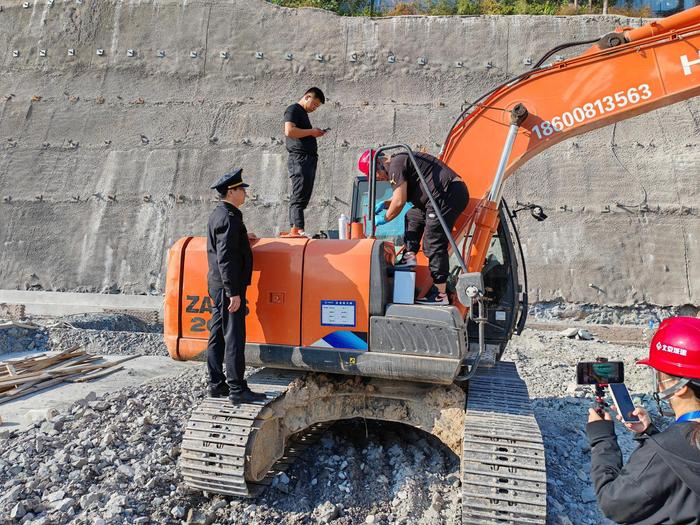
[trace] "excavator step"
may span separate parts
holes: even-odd
[[[546,521],[546,469],[544,448],[540,430],[531,408],[527,387],[519,377],[514,363],[498,362],[495,366],[479,370],[469,383],[464,431],[462,469],[462,525],[499,525],[544,525]]]

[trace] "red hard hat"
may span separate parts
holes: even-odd
[[[358,170],[362,172],[364,175],[369,176],[370,167],[371,159],[375,155],[376,151],[373,149],[368,149],[363,152],[358,161]]]
[[[643,364],[670,375],[693,379],[700,379],[700,319],[688,317],[674,317],[663,321],[652,339],[648,359],[638,361],[637,364]]]

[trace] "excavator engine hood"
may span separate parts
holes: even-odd
[[[372,239],[341,240],[294,238],[257,239],[253,244],[254,262],[252,281],[246,296],[246,361],[248,365],[449,384],[457,376],[467,352],[466,327],[459,309],[392,304],[394,248],[390,243]],[[165,310],[165,341],[171,356],[179,360],[202,359],[207,348],[208,324],[214,304],[207,291],[206,239],[187,236],[176,242],[169,252]]]

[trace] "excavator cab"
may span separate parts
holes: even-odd
[[[367,176],[357,176],[354,182],[351,215],[351,221],[362,223],[366,232],[369,214],[369,182]],[[390,222],[376,227],[375,233],[376,238],[390,242],[397,246],[401,246],[404,244],[403,237],[405,223],[404,218],[411,206],[409,202],[401,212],[400,215]],[[387,181],[376,181],[376,201],[389,200],[392,194],[391,184]]]
[[[524,261],[518,255],[514,241],[520,245],[514,222],[510,221],[506,209],[502,205],[499,215],[500,219],[498,228],[492,239],[482,272],[488,321],[485,328],[485,341],[492,357],[499,359],[513,333],[522,331],[527,313],[527,295],[520,283],[521,276],[525,277]],[[358,176],[354,182],[351,215],[352,220],[363,224],[366,230],[369,213],[369,182],[366,176]],[[405,224],[404,216],[411,207],[409,202],[397,218],[386,224],[377,227],[374,234],[377,239],[387,241],[398,247],[404,244],[403,236]],[[376,181],[376,201],[391,199],[392,190],[388,181]],[[460,266],[454,252],[450,259],[451,277],[448,283],[448,289],[454,290]],[[467,327],[470,342],[478,342],[478,325],[471,320]],[[467,236],[463,240],[461,246],[462,252],[471,239]]]

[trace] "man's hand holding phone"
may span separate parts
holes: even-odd
[[[314,137],[321,137],[325,135],[325,131],[321,129],[317,128],[312,128],[310,131],[310,135]]]
[[[618,421],[622,422],[627,429],[633,432],[640,434],[645,432],[651,424],[651,419],[646,409],[642,407],[636,407],[632,413],[635,416],[639,417],[639,422],[624,422],[622,416],[618,413],[616,417]],[[613,405],[613,409],[617,412],[617,408]]]

